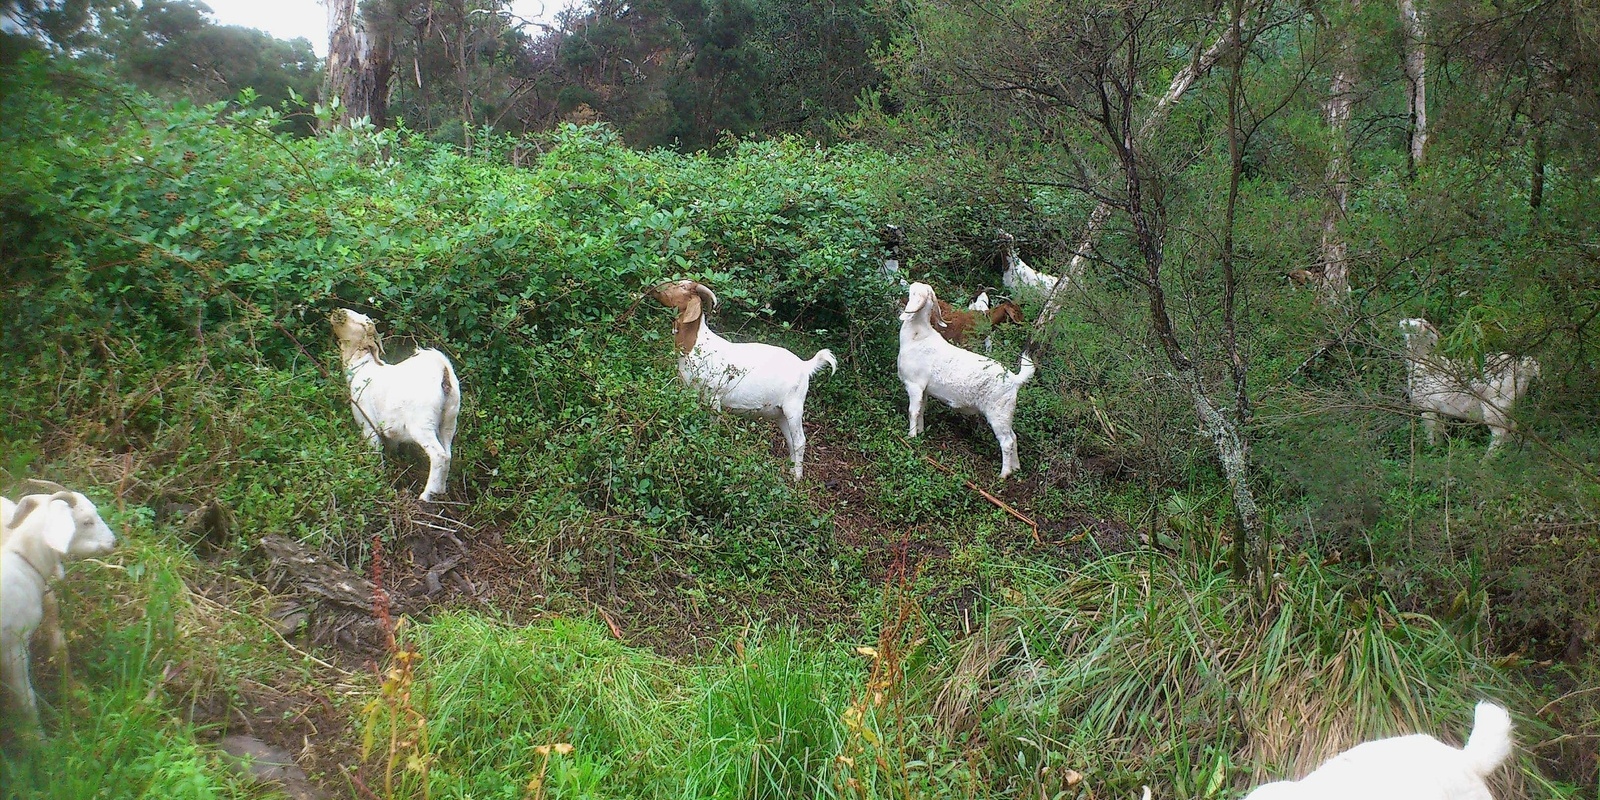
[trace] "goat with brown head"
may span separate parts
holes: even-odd
[[[657,300],[667,306],[679,309],[673,328],[676,350],[681,354],[689,353],[693,348],[699,336],[705,305],[715,310],[719,300],[709,287],[691,280],[662,283],[650,292]]]
[[[828,349],[819,350],[810,360],[803,360],[785,348],[759,343],[733,343],[716,334],[703,318],[707,305],[715,309],[717,298],[710,288],[689,279],[659,284],[649,293],[659,302],[678,311],[673,326],[675,348],[679,356],[679,373],[684,383],[707,399],[715,409],[776,418],[789,446],[794,478],[798,480],[802,475],[806,437],[803,426],[804,405],[811,377],[824,366],[836,369],[837,361]]]

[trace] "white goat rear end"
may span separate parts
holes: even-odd
[[[354,310],[338,309],[330,317],[349,383],[352,411],[370,445],[381,454],[384,442],[417,444],[427,455],[431,464],[428,481],[419,499],[432,502],[445,495],[461,401],[458,379],[448,358],[437,350],[423,348],[399,364],[385,364],[381,359],[381,346],[373,320]]]

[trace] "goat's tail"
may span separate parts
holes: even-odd
[[[1513,746],[1511,737],[1512,721],[1505,708],[1488,701],[1481,701],[1476,705],[1474,726],[1463,749],[1469,769],[1480,777],[1485,777],[1498,768],[1508,758]]]
[[[1034,362],[1029,353],[1025,351],[1021,355],[1020,359],[1019,370],[1015,375],[1017,383],[1019,386],[1027,383],[1034,375],[1036,370]]]
[[[443,396],[447,399],[459,393],[458,380],[450,361],[440,353],[440,360],[442,364],[441,391]]]
[[[825,365],[830,368],[830,374],[836,373],[838,363],[836,358],[829,349],[824,348],[819,350],[810,360],[806,362],[810,367],[809,374],[814,375]]]

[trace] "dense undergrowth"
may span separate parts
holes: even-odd
[[[1227,491],[1155,361],[1129,286],[1107,279],[1076,296],[1018,413],[1025,473],[1002,488],[987,429],[937,411],[922,442],[903,440],[903,394],[894,377],[894,288],[879,275],[883,223],[906,224],[912,269],[958,301],[994,282],[992,225],[1026,232],[1074,205],[1046,191],[1011,206],[941,181],[959,165],[853,145],[821,149],[795,141],[729,142],[718,155],[628,151],[604,128],[566,128],[531,142],[538,154],[512,167],[504,140],[469,155],[401,131],[347,130],[302,140],[271,132],[276,111],[218,106],[164,108],[91,76],[28,65],[8,76],[0,113],[0,233],[4,270],[0,462],[13,482],[40,475],[87,488],[126,542],[106,563],[76,564],[69,579],[74,661],[60,691],[42,671],[51,740],[6,753],[3,782],[18,797],[85,797],[110,784],[152,796],[256,796],[206,744],[226,730],[295,731],[324,784],[355,795],[461,797],[1131,797],[1146,783],[1161,797],[1229,797],[1261,777],[1292,773],[1351,741],[1408,729],[1463,735],[1475,699],[1496,696],[1517,711],[1524,753],[1498,797],[1570,796],[1594,782],[1595,665],[1583,631],[1596,612],[1592,392],[1569,392],[1594,373],[1584,354],[1545,355],[1549,378],[1524,416],[1531,443],[1488,462],[1466,429],[1437,450],[1421,446],[1395,401],[1395,344],[1383,327],[1405,307],[1451,314],[1468,269],[1441,286],[1398,268],[1373,289],[1371,317],[1336,355],[1306,364],[1329,332],[1343,329],[1267,270],[1255,277],[1256,441],[1275,545],[1271,597],[1256,598],[1230,575]],[[383,464],[356,437],[324,315],[348,303],[380,318],[393,360],[414,344],[444,348],[457,363],[466,397],[448,507],[481,563],[491,551],[513,563],[405,624],[381,673],[275,628],[252,545],[265,533],[287,534],[368,573],[374,540],[396,560],[421,472],[404,458]],[[725,303],[710,319],[720,333],[840,354],[841,372],[813,382],[807,482],[789,484],[771,425],[710,414],[676,381],[668,313],[640,293],[658,281],[688,275],[712,284]],[[1466,314],[1448,345],[1457,354],[1531,343],[1544,316],[1495,325],[1514,302],[1549,310],[1538,276],[1566,268],[1559,255],[1530,263]],[[1305,243],[1268,234],[1304,204],[1265,177],[1242,226],[1266,264]],[[1411,251],[1413,229],[1370,212],[1374,250]],[[1519,233],[1498,229],[1430,260],[1470,262]],[[967,486],[970,478],[1040,522],[1040,539]],[[197,531],[192,508],[222,509],[226,524]],[[996,355],[1013,364],[1024,333],[1003,332]],[[1205,194],[1215,176],[1199,168],[1181,193]],[[1178,227],[1174,252],[1200,246]],[[1555,339],[1587,334],[1547,324]]]

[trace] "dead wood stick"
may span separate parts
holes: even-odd
[[[923,454],[923,459],[936,468],[949,475],[957,477],[970,489],[978,493],[990,502],[1028,526],[1035,542],[1042,545],[1042,540],[1039,534],[1037,523],[1002,500],[978,486],[974,482],[959,475],[952,469],[942,464],[930,456]]]

